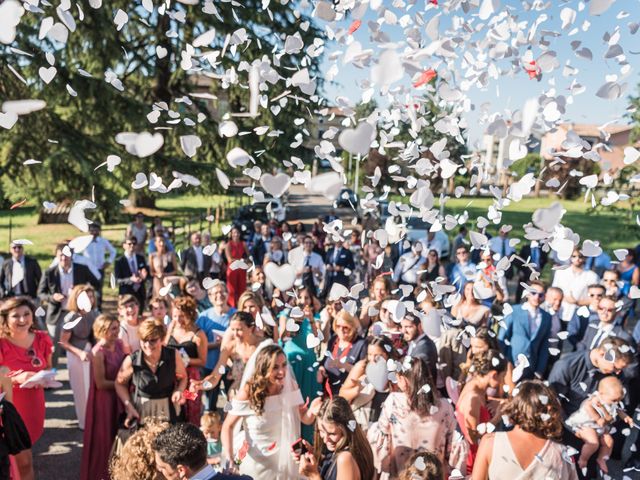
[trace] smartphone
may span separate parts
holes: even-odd
[[[302,438],[300,438],[294,442],[291,446],[292,450],[298,455],[303,455],[303,454],[307,453],[307,449],[304,443]]]

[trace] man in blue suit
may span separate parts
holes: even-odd
[[[527,293],[527,299],[525,303],[513,307],[513,312],[505,317],[504,324],[501,328],[498,337],[501,349],[507,358],[515,364],[520,353],[528,357],[529,367],[524,371],[523,378],[531,378],[536,374],[542,376],[545,371],[549,357],[549,339],[552,321],[551,316],[539,307],[545,298],[545,287],[541,282],[531,281]]]
[[[325,255],[324,261],[326,266],[327,275],[326,279],[325,288],[323,295],[328,295],[334,282],[339,283],[347,287],[349,286],[349,276],[355,268],[354,260],[351,251],[343,247],[343,241],[339,237],[335,242],[334,247],[329,250]]]

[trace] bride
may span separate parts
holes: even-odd
[[[227,414],[223,425],[221,438],[225,457],[230,461],[232,470],[238,468],[241,473],[251,476],[255,480],[299,480],[298,467],[291,452],[291,446],[300,436],[300,421],[308,425],[312,424],[321,404],[321,400],[316,398],[309,409],[302,398],[301,393],[287,364],[286,356],[281,348],[267,339],[262,342],[246,366],[239,392],[231,402],[231,409]],[[234,458],[233,432],[236,423],[242,418],[245,441]]]

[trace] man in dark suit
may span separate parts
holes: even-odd
[[[401,239],[401,240],[391,245],[391,255],[392,265],[397,265],[398,261],[402,255],[411,251],[411,246],[410,242],[406,239]]]
[[[140,312],[144,310],[146,295],[145,283],[148,276],[148,268],[144,256],[135,253],[136,250],[137,240],[135,236],[130,236],[123,242],[124,255],[117,259],[114,266],[114,274],[119,295],[130,294],[135,296],[138,301],[140,308]]]
[[[338,283],[348,287],[349,285],[349,278],[345,270],[353,271],[355,267],[353,256],[350,250],[344,248],[342,239],[338,238],[335,243],[333,248],[329,249],[324,258],[326,269],[325,295],[330,292],[333,283]]]
[[[191,247],[182,253],[182,257],[181,266],[185,276],[191,279],[197,279],[200,283],[205,277],[209,276],[209,272],[211,268],[211,255],[204,255],[202,244],[201,246],[202,237],[199,231],[191,234]]]
[[[0,297],[3,298],[22,295],[35,299],[37,295],[38,286],[43,273],[38,263],[35,259],[24,254],[24,244],[15,241],[11,243],[11,259],[4,262],[0,271]]]
[[[207,440],[198,427],[189,423],[177,423],[168,427],[157,435],[152,444],[157,470],[168,480],[184,480],[188,479],[209,480],[251,480],[250,476],[218,473],[207,462]]]
[[[61,326],[67,311],[67,304],[71,290],[77,285],[90,284],[97,290],[100,282],[91,272],[87,266],[72,261],[72,253],[67,244],[58,244],[56,248],[56,257],[57,263],[45,270],[40,282],[37,293],[40,300],[47,303],[45,322],[49,333],[53,340],[55,348],[53,356],[54,367],[60,352],[59,341]]]
[[[436,345],[424,332],[420,319],[414,315],[409,313],[401,320],[400,324],[405,342],[407,342],[408,346],[407,355],[413,357],[417,357],[421,358],[427,363],[434,382],[437,378],[437,366],[438,354]]]
[[[269,252],[270,248],[270,244],[272,240],[273,235],[268,224],[262,224],[260,227],[260,234],[254,238],[254,242],[251,249],[251,254],[255,263],[260,266],[263,264],[265,256]]]
[[[543,375],[546,369],[549,357],[549,340],[552,322],[551,315],[540,308],[545,296],[545,287],[540,281],[531,281],[527,294],[527,300],[524,304],[513,306],[513,312],[505,317],[504,324],[500,329],[498,337],[501,350],[514,365],[517,363],[519,354],[525,355],[530,363],[523,373],[523,378],[533,378],[534,374]]]
[[[588,325],[583,338],[577,345],[576,350],[592,350],[599,347],[605,338],[612,337],[618,337],[632,344],[633,340],[621,325],[615,324],[617,309],[616,305],[617,301],[614,297],[608,296],[604,296],[600,301],[597,309],[598,321]]]

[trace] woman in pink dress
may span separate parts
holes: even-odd
[[[225,248],[225,252],[227,263],[227,269],[226,278],[229,297],[229,306],[236,307],[238,299],[242,293],[246,290],[247,279],[246,278],[246,269],[240,268],[233,270],[231,267],[234,261],[249,257],[248,249],[245,242],[241,240],[240,230],[234,227],[230,233],[230,239]]]
[[[19,387],[39,371],[51,368],[52,342],[47,333],[33,330],[35,306],[28,297],[14,297],[4,302],[0,311],[0,365],[9,368],[13,387],[13,403],[25,424],[29,433],[32,443],[36,442],[43,433],[45,416],[45,395],[42,387],[26,388]]]
[[[100,315],[95,321],[93,327],[94,336],[98,342],[92,349],[92,363],[90,387],[87,405],[80,476],[81,480],[109,479],[109,472],[108,467],[111,448],[117,433],[119,413],[123,410],[115,392],[114,385],[116,377],[125,355],[122,341],[118,339],[120,325],[117,319],[108,315]]]

